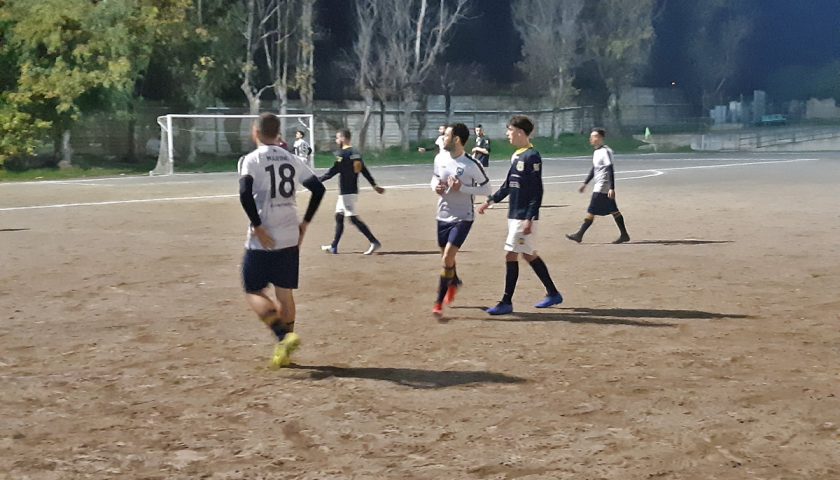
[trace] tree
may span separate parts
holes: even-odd
[[[244,18],[240,23],[245,40],[245,59],[242,69],[242,79],[241,88],[247,97],[252,115],[258,113],[263,94],[271,88],[278,100],[280,113],[285,114],[288,107],[288,97],[290,90],[299,90],[305,104],[311,106],[314,94],[314,0],[245,0]]]
[[[71,163],[70,128],[83,112],[106,109],[122,104],[133,95],[135,81],[148,63],[152,44],[164,25],[180,19],[188,0],[128,0],[120,2],[93,2],[82,0],[45,0],[37,2],[10,0],[5,7],[4,18],[11,22],[3,48],[15,52],[18,71],[14,89],[3,96],[7,111],[12,107],[18,114],[4,117],[21,119],[24,115],[50,126],[55,154],[62,153],[62,165]]]
[[[653,20],[654,14],[654,0],[589,0],[584,12],[585,20],[581,23],[588,60],[594,64],[610,95],[608,106],[609,119],[614,130],[621,130],[619,105],[621,89],[632,85],[639,77],[647,65],[654,38]]]
[[[387,65],[387,56],[373,43],[380,39],[382,26],[384,22],[381,17],[383,4],[382,0],[356,0],[355,5],[357,35],[352,48],[351,57],[343,66],[348,76],[355,79],[355,86],[364,101],[364,111],[361,128],[358,135],[359,147],[364,150],[373,109],[374,99],[378,99],[383,106],[390,94],[386,77]]]
[[[549,91],[554,109],[565,106],[577,93],[572,85],[574,69],[578,64],[577,48],[580,35],[578,17],[584,6],[585,0],[517,0],[511,6],[514,26],[522,39],[522,53],[523,59],[518,65],[519,70],[523,72],[533,86],[539,91]],[[560,134],[553,120],[552,125],[552,135],[556,138]]]
[[[465,17],[468,0],[440,0],[436,4],[427,0],[358,0],[356,4],[359,35],[354,47],[354,58],[359,61],[358,68],[360,80],[364,84],[358,84],[360,92],[367,103],[375,89],[398,101],[400,113],[397,119],[400,129],[402,151],[407,151],[409,147],[409,130],[411,117],[415,110],[420,88],[446,47],[453,27]]]
[[[741,53],[746,41],[753,30],[754,9],[749,5],[747,0],[706,0],[708,1],[688,4],[686,15],[693,20],[689,26],[687,50],[687,57],[692,59],[690,66],[692,82],[699,88],[704,109],[723,101],[727,84],[737,72],[742,63]]]

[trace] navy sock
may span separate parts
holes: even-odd
[[[269,326],[269,327],[275,335],[280,342],[285,338],[286,334],[290,332],[287,325],[282,324],[284,323],[278,320]]]
[[[519,265],[518,261],[507,261],[506,264],[505,291],[504,295],[500,303],[512,304],[512,299],[518,279],[519,269]]]
[[[530,264],[536,274],[546,288],[547,296],[557,295],[558,291],[550,276],[546,265],[540,257],[536,257]]]

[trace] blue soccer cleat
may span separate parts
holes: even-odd
[[[495,307],[492,307],[485,311],[490,315],[502,315],[509,314],[513,312],[513,308],[512,304],[504,303],[499,302]]]
[[[562,295],[558,292],[557,294],[547,296],[542,300],[533,306],[536,308],[547,308],[556,305],[560,304],[564,301]]]

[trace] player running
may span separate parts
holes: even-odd
[[[443,315],[442,303],[451,304],[461,283],[457,275],[455,257],[468,236],[474,220],[474,211],[473,204],[475,195],[487,195],[491,193],[490,181],[480,163],[472,157],[466,154],[464,148],[469,138],[469,129],[462,123],[455,123],[444,130],[443,150],[434,159],[434,173],[430,186],[438,195],[437,226],[438,244],[441,249],[443,269],[441,272],[437,298],[433,307],[433,314],[439,318]]]

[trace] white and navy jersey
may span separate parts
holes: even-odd
[[[310,144],[303,139],[296,139],[293,145],[293,153],[301,158],[305,159],[306,163],[309,164],[309,155],[313,152]]]
[[[614,188],[613,159],[613,152],[608,146],[604,145],[599,148],[594,150],[593,157],[593,170],[592,170],[594,181],[593,192],[606,193],[612,188]]]
[[[518,220],[538,220],[543,194],[542,171],[541,173],[542,161],[539,152],[534,149],[533,144],[516,150],[512,156],[511,163],[506,179],[499,189],[487,199],[489,203],[498,203],[510,195],[508,218]]]
[[[239,160],[238,170],[240,177],[249,176],[253,178],[253,194],[261,224],[275,240],[275,250],[297,245],[299,240],[299,220],[296,205],[296,191],[299,185],[316,175],[301,159],[281,147],[270,145],[263,145]],[[250,228],[249,229],[245,247],[252,250],[265,250]]]
[[[464,154],[454,160],[448,151],[443,150],[434,159],[434,174],[430,184],[433,190],[441,181],[445,183],[452,177],[458,178],[463,183],[459,191],[449,191],[440,196],[438,202],[437,220],[445,222],[474,221],[474,195],[489,195],[491,191],[490,181],[480,163],[469,155]]]

